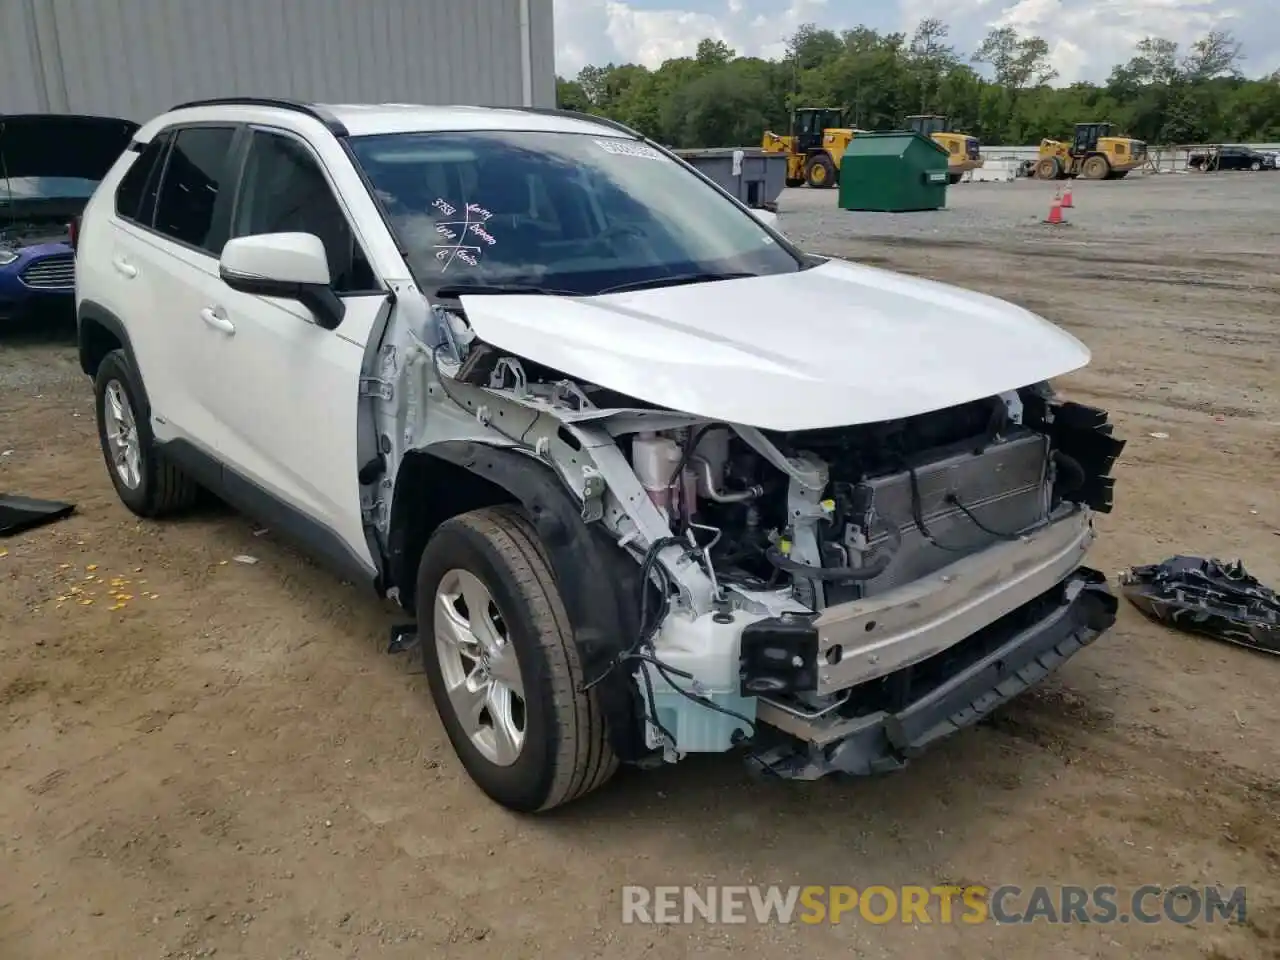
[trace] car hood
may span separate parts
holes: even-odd
[[[1057,377],[1088,364],[1089,350],[1073,336],[1020,307],[976,292],[871,267],[833,260],[800,272],[587,297],[528,295],[473,295],[460,298],[474,334],[487,343],[563,373],[663,407],[700,416],[772,430],[810,429],[884,421],[933,411]]]
[[[130,142],[139,125],[124,119],[95,116],[45,114],[0,115],[0,171],[9,177],[67,177],[101,181]]]

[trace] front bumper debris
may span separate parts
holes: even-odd
[[[788,711],[767,700],[761,699],[756,717],[790,737],[785,742],[752,756],[756,769],[789,779],[815,779],[833,773],[864,775],[900,769],[911,759],[949,735],[974,724],[1045,677],[1114,624],[1119,603],[1101,573],[1081,566],[1056,588],[966,639],[963,645],[971,651],[967,663],[946,674],[944,679],[921,691],[892,712],[880,711],[854,717],[827,714],[817,719]],[[954,658],[958,651],[943,653]]]
[[[1159,564],[1134,567],[1121,577],[1122,592],[1129,601],[1146,615],[1170,626],[1264,652],[1280,655],[1280,596],[1247,573],[1241,561],[1226,563],[1216,559],[1176,556]]]

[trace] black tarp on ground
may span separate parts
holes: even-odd
[[[75,509],[75,505],[54,501],[40,500],[14,495],[0,494],[0,537],[14,536],[18,533],[62,519],[70,515]]]

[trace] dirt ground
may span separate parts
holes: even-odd
[[[1116,628],[990,722],[944,743],[904,773],[872,780],[794,784],[755,781],[737,760],[713,756],[649,774],[625,772],[601,793],[544,818],[517,818],[488,803],[468,782],[448,746],[416,667],[382,652],[393,611],[316,569],[244,518],[216,508],[175,524],[138,523],[115,499],[97,449],[90,392],[68,344],[37,336],[0,339],[0,489],[76,501],[75,516],[0,545],[0,959],[177,958],[681,957],[1147,957],[1234,960],[1280,956],[1280,659],[1166,631],[1123,604]],[[810,246],[1004,295],[1068,327],[1093,348],[1094,364],[1062,385],[1071,396],[1108,405],[1128,445],[1119,464],[1116,512],[1102,518],[1093,564],[1109,573],[1180,552],[1241,558],[1262,579],[1280,584],[1280,280],[1280,177],[1151,178],[1078,190],[1069,228],[1039,225],[1051,189],[1039,184],[963,185],[946,212],[919,216],[896,234],[884,218],[834,213],[832,194],[792,190],[783,198],[784,226]],[[1248,887],[1247,922],[1022,926],[913,924],[623,926],[623,884],[822,884],[1219,885]],[[973,236],[968,217],[1005,227]]]

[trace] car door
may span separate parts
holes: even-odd
[[[344,301],[345,317],[335,331],[322,328],[308,309],[296,301],[237,292],[220,281],[210,286],[200,307],[225,321],[226,331],[209,357],[222,369],[235,371],[235,388],[223,390],[219,400],[227,428],[223,456],[227,484],[244,483],[241,500],[264,495],[295,514],[286,521],[315,548],[341,562],[341,551],[368,567],[372,564],[361,515],[357,443],[361,377],[367,343],[389,298],[370,268],[363,246],[318,156],[302,139],[290,133],[257,127],[250,129],[230,236],[303,231],[321,237],[329,260],[334,291]]]
[[[239,131],[238,126],[201,124],[174,128],[161,174],[148,201],[148,215],[122,224],[127,243],[113,267],[147,295],[147,307],[138,306],[129,318],[134,349],[152,407],[152,427],[160,442],[183,441],[214,457],[221,452],[225,430],[214,389],[225,390],[230,381],[208,363],[209,352],[221,332],[201,316],[207,286],[218,281],[218,257],[226,238],[234,192],[231,157]]]
[[[145,234],[154,219],[155,201],[170,142],[170,131],[161,131],[139,151],[135,152],[112,197],[96,196],[86,211],[76,266],[77,284],[80,290],[93,290],[97,305],[123,321],[129,333],[135,359],[148,390],[153,410],[162,407],[165,397],[164,370],[156,370],[154,379],[149,375],[153,353],[148,349],[155,333],[158,311],[157,301],[150,287],[151,273],[140,270],[145,248]],[[97,210],[109,205],[112,209],[106,230],[100,230]]]

